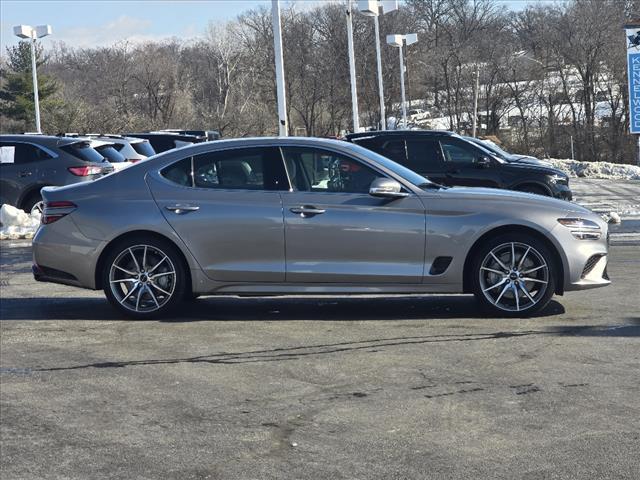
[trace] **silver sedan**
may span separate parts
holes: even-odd
[[[572,203],[530,194],[482,188],[444,188],[389,160],[359,146],[339,141],[303,138],[257,138],[206,143],[171,151],[90,183],[42,190],[45,205],[42,223],[33,241],[35,279],[101,290],[120,312],[135,318],[151,318],[167,314],[183,301],[206,295],[473,293],[486,311],[503,316],[528,316],[544,308],[555,293],[607,285],[607,223],[590,211]]]

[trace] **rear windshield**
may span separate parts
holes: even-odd
[[[79,142],[71,144],[65,145],[60,147],[62,150],[83,161],[89,162],[100,163],[105,161],[105,158],[93,148],[92,148],[88,142]]]
[[[101,155],[107,159],[111,163],[116,163],[127,162],[125,156],[117,150],[111,145],[105,145],[103,146],[96,147],[96,151]]]
[[[156,153],[151,144],[147,141],[142,141],[144,142],[139,142],[131,143],[131,145],[136,152],[141,155],[148,157],[155,155]]]

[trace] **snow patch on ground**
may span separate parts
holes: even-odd
[[[25,212],[17,208],[4,203],[0,209],[0,240],[32,239],[40,223],[41,216],[39,212],[35,212],[31,214]]]
[[[556,168],[564,172],[572,177],[579,177],[592,178],[609,179],[640,180],[640,167],[632,165],[621,164],[617,164],[606,162],[585,162],[568,159],[544,159],[551,163]]]

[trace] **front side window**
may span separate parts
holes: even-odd
[[[463,145],[462,142],[457,142],[450,140],[443,140],[441,143],[445,162],[455,163],[461,165],[472,165],[478,155],[474,150],[467,145]]]
[[[283,152],[288,174],[294,188],[299,191],[333,192],[348,193],[368,193],[372,181],[381,176],[376,171],[356,160],[341,154],[327,150],[304,147],[283,147]]]
[[[209,152],[184,159],[167,167],[161,172],[163,176],[174,183],[184,186],[209,189],[273,190],[288,190],[289,186],[281,157],[278,148],[247,148]]]

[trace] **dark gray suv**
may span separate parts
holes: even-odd
[[[0,204],[7,203],[29,212],[41,200],[40,189],[45,186],[60,186],[92,180],[112,172],[114,168],[104,157],[91,147],[90,142],[85,139],[67,138],[39,135],[0,135],[1,158],[0,169]]]

